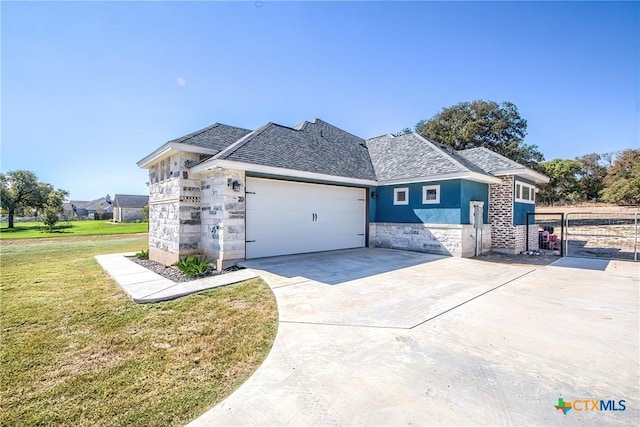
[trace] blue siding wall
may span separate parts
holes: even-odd
[[[368,190],[368,196],[367,194],[369,206],[368,212],[369,218],[368,217],[369,222],[376,222],[376,210],[377,198],[375,198],[371,197],[373,192],[377,192],[377,188],[375,187],[369,187]]]
[[[529,211],[531,213],[535,212],[535,204],[531,203],[524,203],[515,201],[515,187],[514,190],[514,201],[513,224],[516,225],[526,225],[526,215]],[[515,176],[515,182],[523,182],[535,186],[535,182]]]
[[[526,212],[535,212],[535,205],[531,204],[518,202],[514,202],[514,210],[513,225],[526,225]]]
[[[484,201],[483,216],[483,223],[488,224],[488,212],[489,202],[488,197],[489,191],[488,184],[464,180],[461,180],[461,223],[466,224],[470,223],[470,201]]]
[[[462,224],[462,211],[466,211],[466,217],[468,223],[468,201],[461,210],[462,180],[448,180],[447,181],[429,182],[377,187],[377,194],[375,212],[375,222],[404,223],[425,223]],[[422,185],[440,185],[440,204],[422,204]],[[393,205],[394,188],[409,187],[409,205]]]

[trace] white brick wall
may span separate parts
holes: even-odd
[[[497,251],[511,253],[519,253],[526,249],[526,225],[513,225],[514,199],[514,175],[500,176],[502,184],[490,184],[489,211],[489,221],[491,225],[491,232],[492,248]],[[538,242],[537,227],[530,227],[529,249],[534,250],[538,248]]]
[[[501,176],[502,184],[489,184],[489,222],[491,225],[491,237],[492,247],[498,249],[508,249],[513,250],[515,246],[515,230],[513,224],[514,197],[513,193],[514,183],[514,178],[513,175]]]

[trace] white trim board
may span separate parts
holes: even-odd
[[[204,162],[191,168],[191,172],[196,173],[201,173],[211,169],[218,168],[240,170],[248,172],[286,177],[298,178],[328,182],[344,184],[349,184],[365,186],[377,186],[377,181],[371,180],[336,176],[318,173],[268,166],[218,159],[212,159]]]
[[[191,153],[213,155],[217,153],[218,151],[211,149],[190,144],[168,142],[163,145],[136,163],[139,167],[147,169],[150,165],[164,159],[177,152],[186,152]]]

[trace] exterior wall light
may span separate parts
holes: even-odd
[[[239,192],[240,190],[241,185],[239,181],[235,180],[237,181],[233,181],[232,186],[233,191]]]

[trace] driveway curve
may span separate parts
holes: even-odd
[[[278,333],[270,354],[254,375],[229,397],[192,422],[191,426],[236,425],[443,425],[583,424],[634,425],[640,420],[638,360],[638,297],[639,267],[637,263],[564,259],[549,266],[516,266],[403,251],[369,248],[259,259],[245,262],[271,286],[277,299],[280,320]],[[559,399],[625,399],[627,410],[563,413],[554,407]]]

